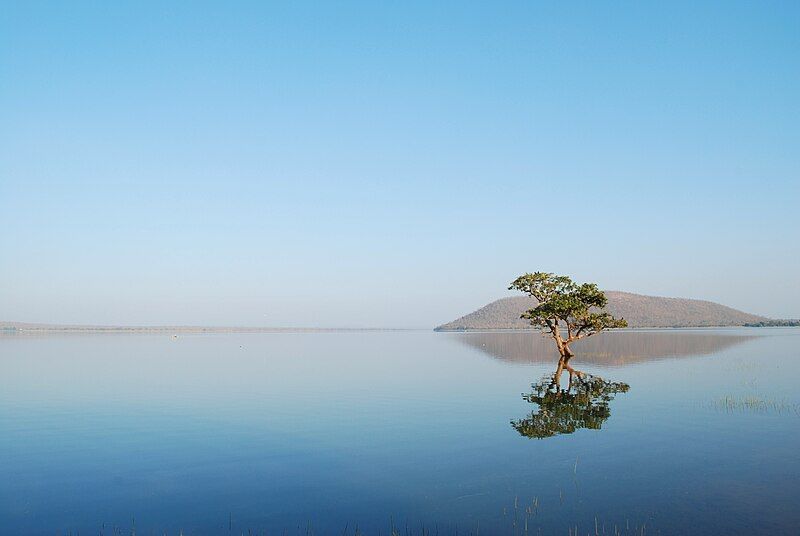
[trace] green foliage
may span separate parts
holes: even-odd
[[[627,322],[623,319],[618,319],[603,310],[607,303],[606,295],[593,283],[576,284],[569,277],[540,272],[522,275],[510,284],[509,290],[519,290],[537,299],[539,303],[537,307],[524,312],[520,317],[530,321],[531,325],[547,329],[555,335],[561,328],[566,329],[568,338],[565,343],[598,333],[604,329],[627,327]]]
[[[796,327],[800,326],[800,320],[790,319],[772,319],[758,322],[744,323],[745,327]]]
[[[626,392],[630,389],[627,384],[619,382],[609,382],[597,377],[588,377],[578,382],[573,392],[559,389],[553,377],[546,377],[536,384],[532,384],[533,392],[522,396],[525,400],[538,406],[538,411],[531,413],[528,417],[510,422],[512,426],[523,436],[540,439],[562,434],[570,434],[581,428],[599,429],[611,414],[609,404],[616,394]]]

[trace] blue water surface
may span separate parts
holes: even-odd
[[[549,341],[534,333],[343,332],[339,333],[181,334],[69,334],[0,336],[0,526],[2,534],[314,534],[389,534],[393,526],[399,534],[575,534],[710,534],[800,534],[800,389],[800,330],[789,328],[625,331],[601,334],[577,346],[576,368],[631,386],[611,400],[600,429],[582,429],[541,439],[521,436],[510,423],[539,410],[520,396],[543,376],[554,372],[556,359]]]

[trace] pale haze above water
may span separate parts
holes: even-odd
[[[57,323],[432,328],[505,295],[507,284],[522,272],[544,270],[598,283],[602,289],[710,300],[768,317],[800,318],[800,234],[800,4],[796,2],[678,2],[617,5],[514,2],[505,4],[260,2],[163,4],[6,2],[0,23],[0,321]]]

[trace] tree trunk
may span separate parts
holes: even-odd
[[[554,379],[556,386],[560,391],[560,378],[564,370],[567,370],[569,374],[569,382],[568,391],[572,388],[573,376],[577,376],[579,380],[586,374],[573,368],[569,365],[569,361],[575,354],[570,350],[568,341],[564,341],[560,333],[555,329],[552,334],[560,354],[560,357]]]
[[[570,349],[567,343],[559,341],[559,350],[561,355],[556,373],[560,376],[563,370],[567,370],[569,374],[569,385],[568,390],[572,388],[573,378],[575,375],[580,381],[586,375],[583,372],[575,369],[571,366],[569,364],[570,359],[575,355]]]

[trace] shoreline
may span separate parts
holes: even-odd
[[[427,331],[427,328],[319,328],[297,327],[234,327],[212,326],[115,326],[47,325],[0,323],[0,334],[31,333],[158,333],[181,334],[218,333],[326,333],[349,332],[391,332],[414,331]]]
[[[32,325],[0,323],[0,335],[67,334],[164,334],[168,335],[191,334],[266,334],[359,333],[400,332],[428,332],[453,334],[462,333],[542,333],[537,329],[515,328],[471,328],[465,329],[411,328],[348,328],[238,327],[202,326],[126,326]],[[728,325],[726,326],[639,326],[621,329],[605,330],[609,333],[618,333],[652,331],[685,331],[754,329],[775,328],[791,328],[799,326],[774,326]]]

